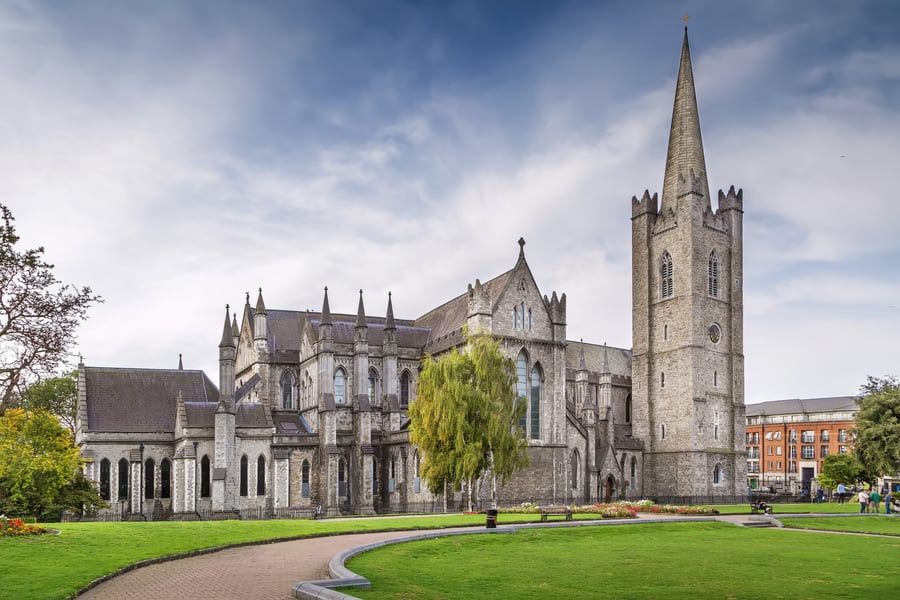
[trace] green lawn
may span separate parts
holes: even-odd
[[[859,503],[848,503],[840,504],[832,502],[819,504],[805,503],[776,503],[770,505],[775,515],[790,513],[819,513],[826,514],[849,513],[859,513]],[[739,504],[735,505],[717,505],[711,506],[723,514],[750,514],[749,504]]]
[[[372,590],[352,590],[353,594],[365,599],[460,599],[478,597],[528,599],[611,598],[623,599],[784,598],[854,598],[895,597],[900,579],[900,539],[837,535],[787,530],[742,528],[723,523],[699,522],[533,530],[504,535],[451,537],[384,547],[353,558],[348,567],[371,580]]]
[[[787,527],[803,529],[840,531],[864,533],[879,533],[900,536],[900,517],[896,517],[884,515],[867,515],[859,517],[795,518],[780,518],[779,520]],[[900,539],[898,539],[896,555],[900,558]]]

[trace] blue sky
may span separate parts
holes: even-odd
[[[867,375],[897,374],[900,351],[900,174],[900,5],[891,1],[689,2],[173,2],[0,2],[0,200],[12,209],[24,246],[43,245],[61,280],[92,287],[107,299],[81,328],[78,350],[91,366],[175,367],[180,352],[187,368],[203,368],[214,380],[224,304],[242,305],[245,292],[262,287],[269,308],[318,310],[327,284],[333,311],[354,313],[360,287],[369,313],[382,315],[391,290],[397,317],[412,318],[515,265],[520,235],[541,291],[568,294],[568,338],[631,347],[630,199],[660,189],[685,14],[690,14],[690,38],[711,190],[744,188],[746,401],[855,394]]]

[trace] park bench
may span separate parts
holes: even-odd
[[[546,522],[550,516],[564,516],[566,520],[572,520],[572,510],[567,506],[543,506],[545,507],[540,507],[541,521]]]
[[[771,510],[771,506],[767,504],[765,509],[761,508],[759,501],[751,501],[750,504],[750,509],[751,515],[755,515],[760,513],[762,510],[765,514],[769,514]]]

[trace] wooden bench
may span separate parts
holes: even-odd
[[[765,509],[762,509],[759,502],[750,502],[750,509],[751,515],[755,515],[760,513],[761,510],[765,514],[769,514],[771,510],[771,506],[767,504]]]
[[[545,507],[540,507],[541,521],[546,522],[550,516],[564,516],[566,520],[572,520],[572,510],[567,506],[543,506]]]

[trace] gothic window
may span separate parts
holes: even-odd
[[[630,424],[632,420],[632,399],[631,394],[628,394],[625,401],[625,423]]]
[[[572,483],[572,489],[574,490],[578,489],[578,475],[580,468],[580,462],[578,452],[577,450],[574,450],[571,457],[571,471],[572,475],[571,479]]]
[[[668,340],[668,325],[664,325],[664,340]]]
[[[391,494],[395,491],[395,477],[396,463],[396,459],[392,454],[390,458],[389,469],[389,473],[388,490]]]
[[[256,496],[264,496],[266,492],[266,461],[264,456],[260,455],[257,461],[257,463]]]
[[[155,469],[155,461],[151,458],[145,461],[145,487],[144,491],[145,499],[154,499]]]
[[[201,498],[208,498],[211,496],[210,483],[210,461],[208,456],[204,455],[201,460],[201,489],[200,494]]]
[[[514,329],[518,330],[520,326],[520,323],[519,319],[520,319],[519,313],[518,306],[514,306],[513,310],[514,314]]]
[[[281,378],[282,408],[287,409],[292,408],[292,396],[293,382],[290,373],[286,371]]]
[[[665,387],[665,373],[663,372],[661,372],[660,377],[660,387],[663,388]]]
[[[527,397],[527,362],[524,350],[521,350],[517,358],[516,367],[517,384],[516,382],[516,392],[518,401],[526,401]],[[524,416],[520,419],[519,426],[521,431],[524,435],[526,428],[526,417]]]
[[[527,327],[530,332],[532,329],[532,311],[529,307],[528,312],[528,325]]]
[[[666,425],[661,423],[660,428],[661,439],[664,440],[666,439]]]
[[[171,498],[171,462],[168,458],[164,458],[161,463],[160,468],[160,477],[161,483],[160,498]]]
[[[118,500],[127,500],[129,495],[129,463],[124,457],[118,461],[118,485],[117,496]]]
[[[418,494],[421,490],[421,483],[420,474],[421,462],[418,450],[414,450],[414,458],[413,462],[414,466],[414,492]]]
[[[301,470],[301,497],[306,498],[310,498],[310,464],[308,460],[304,459],[302,463]]]
[[[334,378],[334,399],[336,404],[344,404],[346,401],[346,376],[342,368],[338,368],[335,373]]]
[[[110,501],[110,461],[105,458],[100,461],[100,495],[103,500]]]
[[[672,257],[668,251],[665,251],[662,256],[660,266],[660,295],[661,299],[665,299],[670,298],[674,295],[673,278],[674,273]]]
[[[721,464],[717,463],[714,468],[713,475],[713,484],[717,485],[722,483],[723,479],[723,470]]]
[[[342,456],[338,463],[338,488],[339,496],[345,497],[347,494],[347,481],[346,464]]]
[[[372,492],[373,496],[379,496],[378,489],[379,484],[378,477],[378,473],[379,465],[377,460],[373,458],[372,465]]]
[[[400,403],[401,407],[408,407],[410,396],[410,389],[411,377],[408,370],[404,370],[400,380]]]
[[[376,400],[376,394],[377,374],[374,369],[370,369],[368,375],[368,389],[367,391],[370,404],[375,404]]]
[[[242,455],[240,462],[240,476],[239,493],[241,497],[248,497],[248,459],[246,455]]]
[[[714,371],[714,387],[717,387],[717,371]]]
[[[637,462],[636,457],[632,457],[630,463],[630,485],[632,490],[636,490],[636,474]]]
[[[708,270],[708,293],[710,297],[717,298],[718,296],[718,261],[716,251],[712,250],[709,257]]]
[[[540,439],[541,428],[540,427],[541,405],[541,371],[539,366],[535,365],[531,372],[531,390],[530,425],[531,429],[530,434],[530,439]]]

